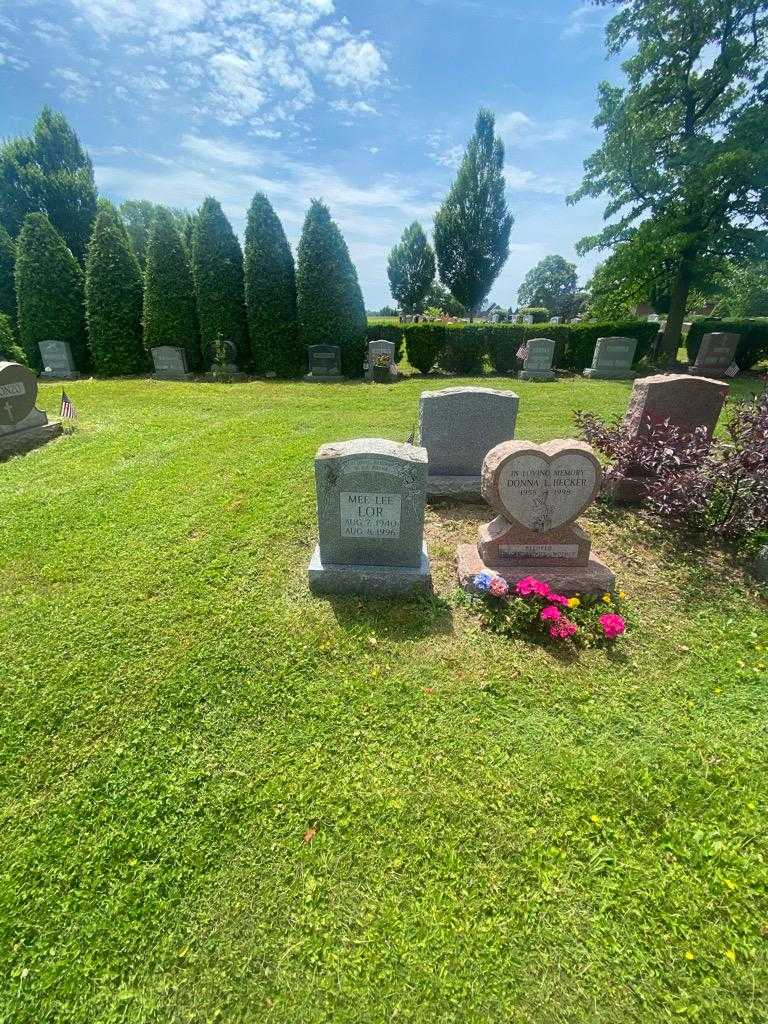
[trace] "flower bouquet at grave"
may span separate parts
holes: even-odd
[[[613,642],[625,634],[627,627],[626,596],[623,591],[598,595],[576,595],[569,598],[552,591],[547,583],[531,576],[525,577],[511,587],[501,575],[490,572],[483,572],[474,577],[474,594],[468,595],[462,592],[459,599],[478,614],[484,626],[506,636],[513,637],[524,635],[558,644],[565,642],[587,648],[600,643]]]
[[[386,382],[390,379],[391,373],[391,361],[389,356],[385,353],[381,353],[374,358],[373,363],[373,380],[379,382]]]

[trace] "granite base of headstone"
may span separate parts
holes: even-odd
[[[369,596],[406,596],[431,591],[431,568],[424,537],[424,517],[427,470],[427,452],[423,448],[376,438],[364,438],[324,445],[316,452],[315,465],[319,540],[308,568],[309,586],[314,593],[333,595],[355,594]]]
[[[373,381],[377,375],[374,370],[378,369],[381,374],[382,379],[388,380],[397,376],[396,361],[396,346],[394,342],[381,339],[369,341],[366,362],[364,368],[364,376],[367,381]],[[376,367],[379,359],[387,361],[384,367]]]
[[[712,436],[728,394],[728,384],[718,380],[681,374],[658,374],[639,379],[634,384],[623,426],[631,437],[640,437],[650,432],[654,427],[666,423],[689,435],[699,428],[704,428],[708,437]],[[632,505],[639,504],[646,498],[651,478],[638,467],[637,471],[629,474],[622,479],[606,481],[605,491],[615,502]]]
[[[635,338],[621,337],[605,337],[597,339],[591,366],[583,371],[583,376],[590,379],[633,379],[636,375],[632,368],[637,342]]]
[[[460,545],[457,552],[457,566],[460,585],[472,593],[476,574],[487,571],[499,574],[512,586],[525,577],[532,576],[545,582],[556,592],[567,596],[575,594],[601,594],[614,589],[615,574],[591,554],[591,539],[575,519],[592,503],[599,492],[601,483],[601,466],[591,447],[584,442],[572,439],[558,439],[540,446],[526,441],[509,441],[497,446],[485,457],[482,476],[482,495],[498,514],[492,521],[479,527],[477,543]]]
[[[74,380],[80,379],[82,375],[78,371],[73,358],[70,345],[66,342],[54,340],[38,342],[43,368],[39,378],[44,381]]]
[[[38,387],[36,375],[26,367],[14,362],[0,362],[0,459],[5,459],[14,455],[23,454],[48,442],[62,433],[62,422],[49,422],[46,414],[35,407]]]
[[[740,338],[740,334],[729,332],[714,332],[703,335],[693,366],[689,367],[688,372],[692,375],[710,378],[727,378],[726,370],[734,363],[736,352]]]
[[[341,351],[339,346],[327,344],[308,345],[308,372],[303,378],[304,382],[315,383],[336,383],[341,382],[345,379],[341,371]]]
[[[187,362],[186,351],[182,346],[159,346],[151,349],[151,354],[154,366],[153,379],[168,381],[193,381],[193,374],[189,371]]]
[[[552,368],[555,349],[555,341],[545,338],[535,338],[527,341],[525,347],[527,351],[522,370],[517,375],[520,380],[547,381],[552,381],[556,379],[556,375]]]
[[[519,396],[511,391],[474,387],[456,387],[421,393],[419,405],[419,441],[429,454],[429,470],[427,482],[428,498],[480,499],[483,460],[489,451],[498,444],[514,437],[519,400]]]

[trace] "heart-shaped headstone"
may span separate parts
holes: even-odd
[[[525,441],[507,441],[493,448],[485,458],[482,476],[482,492],[484,497],[502,517],[529,530],[543,534],[572,522],[592,503],[600,488],[601,467],[591,447],[585,443],[574,439],[563,439],[538,445]]]

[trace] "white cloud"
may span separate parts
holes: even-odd
[[[352,101],[342,99],[331,102],[332,109],[353,115],[360,114],[378,115],[378,111],[370,104],[362,100]]]
[[[615,12],[610,8],[600,7],[593,3],[582,3],[570,12],[567,22],[561,33],[561,38],[573,38],[591,32],[602,31]]]
[[[499,114],[496,121],[497,130],[507,146],[532,146],[544,142],[563,141],[591,131],[589,125],[574,118],[559,118],[548,121],[536,121],[520,110]]]
[[[248,147],[222,138],[207,138],[191,133],[187,133],[181,137],[180,145],[182,149],[206,161],[237,167],[257,166],[262,160]]]
[[[88,78],[73,68],[59,68],[54,69],[54,75],[64,83],[60,88],[60,94],[67,100],[84,101],[90,97],[93,91],[94,83]]]
[[[504,172],[508,188],[512,191],[533,192],[552,194],[565,195],[572,187],[566,180],[549,175],[544,175],[507,163]]]
[[[372,42],[349,39],[335,50],[328,63],[327,77],[335,84],[341,87],[353,85],[366,87],[376,84],[383,75],[385,64],[383,57]]]

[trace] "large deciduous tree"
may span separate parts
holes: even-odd
[[[191,261],[196,292],[201,347],[204,365],[209,367],[217,358],[217,338],[234,345],[233,360],[241,367],[250,361],[246,321],[242,253],[238,240],[218,201],[207,196],[192,223]]]
[[[361,376],[366,343],[367,318],[357,274],[344,239],[325,204],[313,199],[304,223],[297,254],[297,293],[300,330],[303,345],[326,343],[341,346],[342,373],[351,377]]]
[[[421,309],[427,294],[434,281],[436,265],[434,252],[420,224],[415,220],[403,233],[400,242],[395,245],[389,254],[387,270],[391,294],[398,304],[403,313],[411,314]]]
[[[520,306],[531,307],[544,307],[553,315],[564,317],[573,316],[576,304],[577,277],[575,264],[569,263],[562,256],[552,255],[546,257],[528,272],[518,291],[518,302]]]
[[[44,212],[78,260],[82,263],[96,213],[96,190],[91,160],[82,147],[78,138],[62,114],[56,113],[46,106],[39,115],[30,137],[12,138],[0,146],[0,220],[14,238],[18,235],[26,215],[32,212]]]
[[[104,376],[140,374],[147,368],[147,356],[143,347],[141,322],[143,297],[141,272],[121,217],[113,206],[101,201],[86,256],[85,283],[85,304],[89,343],[95,372]]]
[[[612,55],[630,47],[632,54],[622,65],[627,77],[626,86],[600,84],[595,126],[604,130],[602,146],[586,161],[584,182],[568,201],[608,194],[605,218],[616,218],[598,234],[580,240],[579,252],[627,244],[630,255],[639,235],[638,254],[656,249],[645,265],[673,268],[663,350],[672,361],[678,348],[688,295],[698,280],[712,275],[725,256],[741,260],[768,255],[764,225],[768,212],[768,114],[765,70],[768,5],[762,0],[606,0],[620,9],[606,27],[606,44]]]
[[[185,349],[190,370],[201,369],[201,359],[193,277],[186,249],[171,212],[163,208],[158,208],[153,219],[147,246],[144,282],[144,340],[147,350],[162,346],[177,346]]]
[[[280,377],[296,376],[306,366],[306,349],[301,342],[298,326],[296,275],[293,256],[281,223],[268,198],[262,193],[255,193],[248,212],[244,244],[246,309],[254,366],[257,373],[273,372]]]
[[[456,299],[474,315],[482,304],[508,257],[510,231],[514,219],[507,209],[505,191],[503,142],[494,133],[494,116],[489,110],[481,109],[477,116],[474,134],[471,138],[454,182],[444,203],[435,217],[434,241],[440,278]]]
[[[90,369],[90,360],[86,342],[83,295],[83,275],[81,267],[59,233],[55,230],[47,216],[41,213],[30,213],[25,218],[18,238],[15,271],[19,333],[30,367],[43,369],[38,345],[40,341],[53,340],[68,342],[78,371],[85,372]]]

